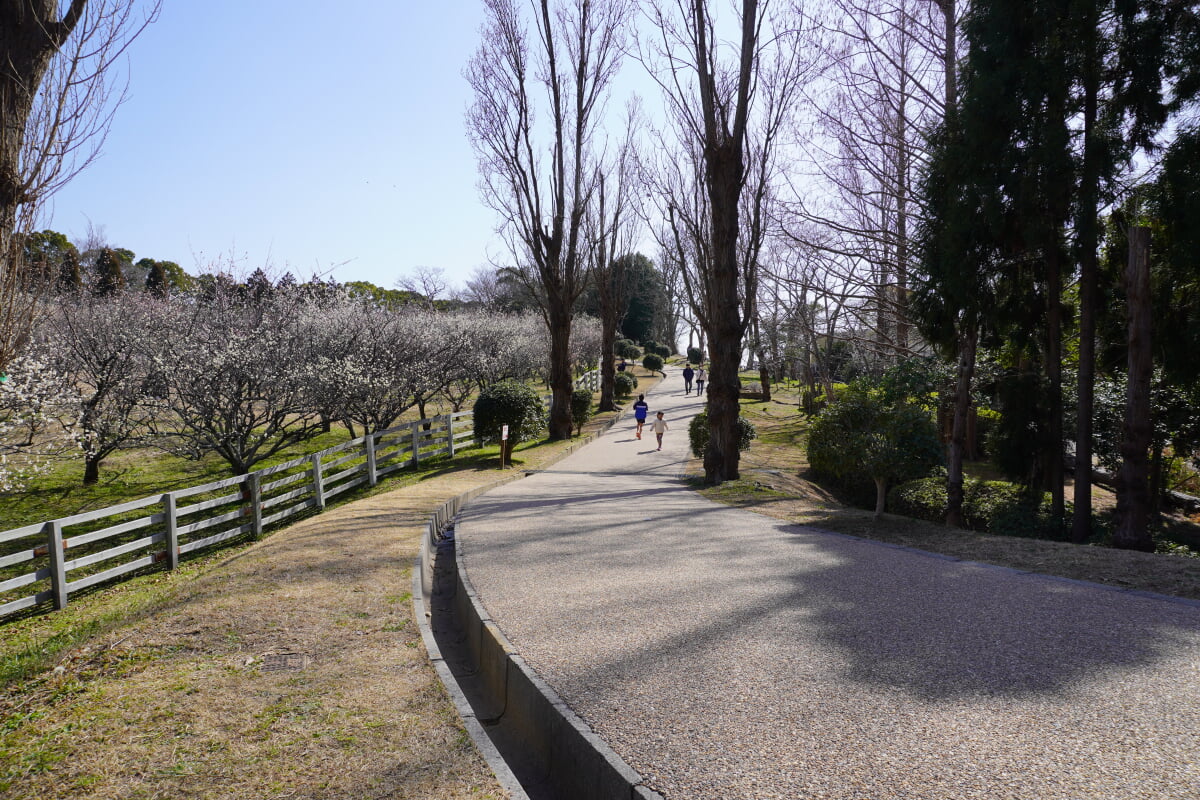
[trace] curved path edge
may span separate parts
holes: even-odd
[[[453,519],[475,497],[530,473],[518,472],[449,499],[430,517],[413,570],[413,608],[428,656],[461,717],[466,730],[502,786],[514,800],[567,797],[585,800],[662,800],[662,796],[645,786],[642,777],[608,746],[517,653],[484,608],[466,574],[460,550],[454,546]],[[623,414],[616,414],[603,429],[584,438],[561,454],[563,458],[610,428]]]

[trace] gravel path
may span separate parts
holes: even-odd
[[[544,472],[476,499],[457,529],[470,577],[489,611],[524,657],[610,745],[668,800],[688,798],[844,798],[857,800],[963,798],[1200,798],[1200,607],[945,558],[792,525],[709,502],[678,482],[686,460],[687,418],[701,408],[699,398],[685,397],[677,370],[646,399],[672,424],[661,453],[648,432],[637,442],[628,417],[598,441]]]

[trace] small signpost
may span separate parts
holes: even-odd
[[[501,432],[500,467],[501,469],[505,469],[508,451],[508,443],[509,425],[503,424]]]

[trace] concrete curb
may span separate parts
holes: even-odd
[[[662,800],[661,796],[644,785],[641,776],[603,742],[525,662],[488,615],[466,575],[461,546],[442,534],[469,500],[527,474],[519,472],[449,499],[430,517],[413,570],[413,608],[428,655],[463,720],[463,725],[501,784],[514,800],[534,798],[576,798],[584,800]],[[607,431],[625,414],[619,412],[601,429],[562,451],[561,459]],[[438,635],[434,627],[435,614],[450,626]],[[438,638],[448,642],[454,653],[444,653]],[[450,549],[454,550],[453,565],[447,563]]]

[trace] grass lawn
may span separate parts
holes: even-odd
[[[804,447],[807,425],[797,406],[798,395],[795,388],[775,387],[771,402],[743,399],[741,413],[755,425],[760,435],[742,455],[740,479],[714,487],[702,488],[703,469],[699,459],[693,461],[688,472],[698,489],[711,499],[786,520],[864,538],[895,543],[965,559],[1058,576],[1200,600],[1200,558],[1118,550],[1107,547],[992,535],[959,529],[889,514],[876,521],[872,511],[849,507],[811,480]],[[1200,520],[1175,515],[1168,519],[1166,535],[1179,542],[1200,541]],[[1097,489],[1097,504],[1110,505],[1112,495]],[[757,374],[745,374],[742,381],[757,381]],[[974,471],[986,474],[988,467],[980,464]]]

